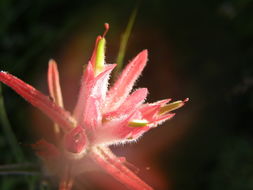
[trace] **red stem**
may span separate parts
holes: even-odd
[[[109,148],[100,146],[93,149],[90,154],[91,158],[107,172],[111,175],[117,180],[119,181],[130,189],[135,190],[153,190],[153,188],[151,187],[143,181],[135,174],[125,166],[124,165],[121,160],[114,155],[110,150]]]
[[[73,181],[74,181],[70,174],[70,167],[68,166],[66,166],[66,168],[62,178],[61,179],[59,186],[59,190],[71,190],[73,185]]]

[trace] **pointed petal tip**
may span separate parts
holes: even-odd
[[[144,59],[147,59],[148,57],[148,51],[149,50],[146,49],[142,50],[139,54],[141,57],[142,55]]]
[[[147,55],[148,55],[148,50],[146,49],[142,50],[141,53],[143,53]]]
[[[167,113],[169,114],[162,115],[160,116],[156,119],[150,122],[150,127],[156,127],[161,124],[167,120],[171,119],[177,114],[175,113]]]
[[[49,59],[48,64],[48,74],[51,72],[58,72],[57,63],[54,59]]]
[[[116,64],[110,64],[113,70],[117,65],[118,64]]]
[[[107,66],[114,69],[117,65],[118,64],[107,64]]]
[[[135,59],[140,60],[141,60],[141,62],[145,63],[145,65],[148,59],[148,51],[149,50],[145,49],[143,50],[136,55],[136,56],[132,61]]]
[[[149,93],[147,88],[139,88],[134,91],[134,92],[138,91],[142,93],[143,95],[144,93],[146,97],[148,93]]]
[[[52,58],[50,58],[48,62],[49,65],[56,65],[57,64],[55,60]]]
[[[149,92],[147,88],[142,88],[144,93],[147,95]]]
[[[0,82],[1,80],[4,84],[4,80],[9,80],[6,78],[10,77],[11,73],[10,75],[7,71],[1,71],[0,74]]]
[[[48,65],[48,86],[50,95],[53,99],[55,103],[61,107],[63,107],[63,101],[61,89],[59,75],[59,73],[56,61],[54,59],[50,59]]]
[[[107,64],[107,65],[104,69],[97,77],[99,78],[100,76],[104,76],[105,74],[106,73],[111,71],[118,65],[116,64]]]
[[[189,101],[189,98],[185,98],[183,101],[183,103],[185,103]]]
[[[114,84],[110,89],[108,92],[107,101],[107,107],[111,107],[113,109],[115,108],[116,104],[119,105],[124,101],[129,94],[133,87],[135,83],[135,82],[141,74],[141,73],[146,65],[147,61],[147,50],[143,50],[136,56],[132,59],[124,69]]]
[[[171,119],[177,114],[175,113],[171,113],[170,111],[170,113],[160,116],[161,117],[157,120],[163,120],[161,119],[166,120]]]

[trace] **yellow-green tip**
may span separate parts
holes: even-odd
[[[184,99],[186,100],[181,101],[181,100],[173,102],[169,104],[167,104],[164,106],[160,108],[159,114],[164,114],[175,110],[183,106],[189,99],[189,98]]]
[[[95,74],[97,75],[101,73],[103,71],[105,63],[105,49],[106,43],[105,36],[109,29],[109,24],[107,23],[105,23],[105,29],[104,33],[102,37],[98,42],[96,55],[95,64]]]
[[[128,123],[128,126],[131,127],[144,127],[148,125],[148,121],[146,120],[139,120],[135,119],[137,120],[133,120]]]
[[[106,41],[104,37],[100,39],[98,43],[96,56],[95,67],[95,71],[96,75],[97,75],[102,72],[104,68],[105,56],[105,47]]]

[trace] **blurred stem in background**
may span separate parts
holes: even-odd
[[[14,134],[10,123],[5,110],[4,100],[2,90],[2,86],[0,83],[0,121],[3,131],[5,137],[10,147],[12,154],[13,155],[16,162],[19,163],[25,162],[25,157]],[[0,166],[0,175],[32,175],[32,177],[26,177],[25,180],[29,186],[29,190],[31,190],[35,189],[36,178],[33,176],[40,174],[39,169],[34,169],[34,165],[28,164],[15,164],[13,165],[8,165]],[[9,182],[4,180],[4,184],[2,184],[2,187],[8,186]]]
[[[26,163],[22,163],[24,164],[12,164],[4,165],[0,166],[0,175],[39,175],[41,174],[38,166],[34,164]]]
[[[127,46],[130,35],[132,31],[133,26],[135,21],[138,9],[138,4],[135,9],[133,11],[130,17],[126,28],[123,34],[122,35],[120,42],[119,53],[118,51],[117,61],[116,59],[117,66],[113,74],[113,79],[115,80],[120,71],[122,70],[123,64],[124,59]]]
[[[15,161],[19,163],[24,161],[25,159],[22,151],[19,146],[18,142],[14,134],[7,116],[7,114],[5,110],[3,94],[2,93],[2,86],[0,83],[0,121],[4,134],[5,138],[6,136],[6,141],[7,141],[10,147],[12,153],[15,159]]]

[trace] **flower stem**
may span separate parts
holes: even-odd
[[[0,175],[39,175],[40,173],[40,172],[37,166],[33,164],[23,163],[25,164],[12,164],[4,165],[0,165]]]
[[[108,147],[104,147],[100,146],[99,147],[95,147],[91,152],[91,158],[99,165],[108,173],[120,182],[125,185],[130,189],[135,190],[152,190],[154,189],[139,178],[139,177],[126,167],[124,165],[121,160],[122,159],[117,158],[110,150]]]
[[[4,134],[14,156],[16,161],[19,162],[25,161],[24,160],[24,156],[22,150],[21,150],[17,140],[14,134],[7,116],[7,114],[5,110],[4,99],[2,93],[2,87],[0,83],[0,122],[2,126]]]
[[[67,168],[65,172],[65,173],[60,182],[59,186],[59,190],[71,190],[73,185],[73,180],[74,182],[73,178],[69,175],[69,172]]]

